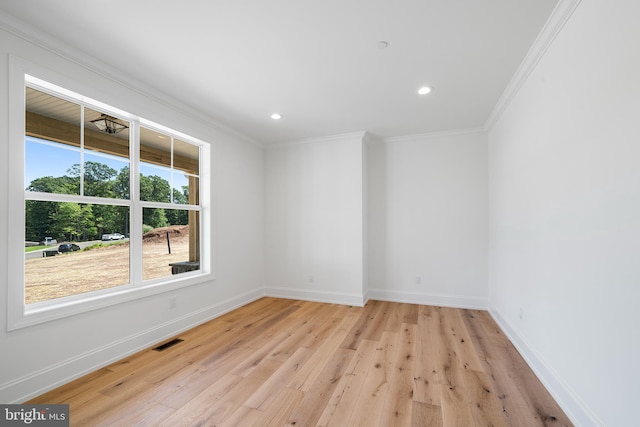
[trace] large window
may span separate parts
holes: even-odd
[[[201,203],[203,192],[208,190],[201,179],[201,170],[207,162],[207,145],[181,133],[91,100],[25,74],[24,82],[23,175],[23,214],[24,244],[10,245],[11,251],[22,251],[24,259],[21,289],[12,291],[11,305],[19,299],[24,309],[12,311],[22,317],[58,309],[62,314],[69,306],[94,305],[98,301],[146,290],[186,285],[208,273],[203,250],[203,230],[200,222],[209,215]]]

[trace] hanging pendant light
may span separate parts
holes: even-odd
[[[122,123],[115,118],[106,114],[102,114],[99,118],[91,121],[98,129],[109,134],[112,134],[120,132],[123,130],[128,128],[128,126]]]

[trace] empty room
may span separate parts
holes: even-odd
[[[624,0],[496,0],[192,1],[0,1],[0,425],[157,426],[637,426],[636,402],[640,396],[640,79],[640,3]]]

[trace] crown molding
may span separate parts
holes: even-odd
[[[250,137],[227,125],[213,119],[208,114],[166,94],[142,81],[97,59],[90,54],[70,46],[55,38],[26,22],[4,12],[0,10],[0,29],[5,31],[29,43],[45,50],[61,58],[85,69],[133,92],[172,110],[178,110],[210,126],[220,132],[237,138],[245,142],[263,149],[265,144]]]
[[[493,109],[484,126],[485,130],[490,131],[496,124],[504,112],[510,104],[555,39],[581,2],[581,0],[559,0],[558,3],[518,68]]]
[[[384,138],[377,135],[371,133],[367,131],[367,132],[364,133],[363,139],[363,143],[368,146],[375,145],[380,145],[384,144]]]
[[[302,145],[310,144],[331,142],[343,140],[349,140],[358,139],[362,140],[366,137],[367,133],[366,131],[360,131],[356,132],[346,133],[319,137],[309,138],[278,143],[266,145],[266,149],[274,149]]]
[[[392,143],[413,141],[421,139],[432,139],[441,137],[461,135],[476,134],[481,134],[486,132],[483,127],[478,127],[476,128],[472,128],[442,131],[419,134],[408,135],[400,136],[388,137],[381,139],[385,143]]]

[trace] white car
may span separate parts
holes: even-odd
[[[111,234],[103,234],[102,237],[102,241],[122,240],[123,238],[124,240],[125,236],[119,233],[113,233]]]
[[[51,237],[45,237],[44,241],[42,243],[47,246],[57,245],[57,240]]]

